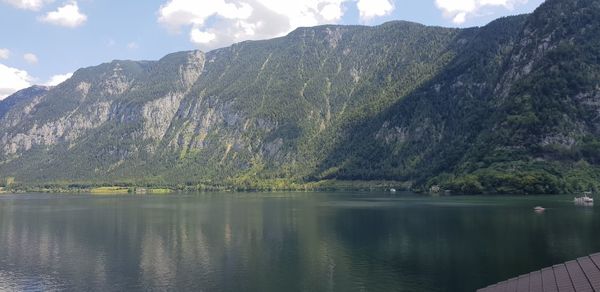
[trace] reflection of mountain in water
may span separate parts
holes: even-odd
[[[225,194],[157,197],[145,196],[100,197],[27,195],[0,198],[0,286],[1,290],[149,290],[262,291],[391,291],[459,291],[468,290],[600,249],[600,220],[596,214],[573,206],[564,200],[541,198],[537,200],[512,198],[410,198],[370,195],[321,194],[251,194]],[[540,204],[550,209],[543,217],[531,213],[531,204]]]

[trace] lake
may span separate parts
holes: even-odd
[[[60,290],[101,291],[124,290],[267,291],[470,291],[524,273],[600,251],[600,213],[589,207],[576,207],[568,196],[542,197],[420,197],[408,194],[358,193],[221,193],[113,196],[30,194],[0,196],[0,290]],[[538,204],[548,208],[544,214],[535,214],[532,208]]]

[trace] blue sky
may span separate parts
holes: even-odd
[[[330,23],[375,25],[391,20],[407,20],[430,25],[458,27],[481,26],[498,17],[531,12],[544,0],[288,0],[128,0],[0,0],[0,99],[17,90],[32,84],[55,84],[66,78],[78,68],[91,66],[117,59],[154,60],[174,51],[197,49],[206,51],[248,39],[264,39],[283,35],[299,26],[310,26]]]

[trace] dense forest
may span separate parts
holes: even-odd
[[[53,88],[33,87],[0,101],[0,186],[12,188],[66,189],[108,186],[170,188],[185,190],[234,188],[241,189],[398,188],[428,191],[435,185],[454,194],[550,194],[600,190],[600,0],[548,0],[531,14],[502,18],[482,27],[462,29],[434,27],[396,20],[376,27],[331,25],[297,29],[285,37],[269,40],[244,42],[205,53],[196,51],[174,53],[156,61],[116,61],[78,70],[69,80]]]

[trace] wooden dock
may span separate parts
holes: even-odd
[[[524,275],[477,290],[479,292],[589,292],[600,291],[600,252],[589,256],[578,258],[579,259],[550,267]]]

